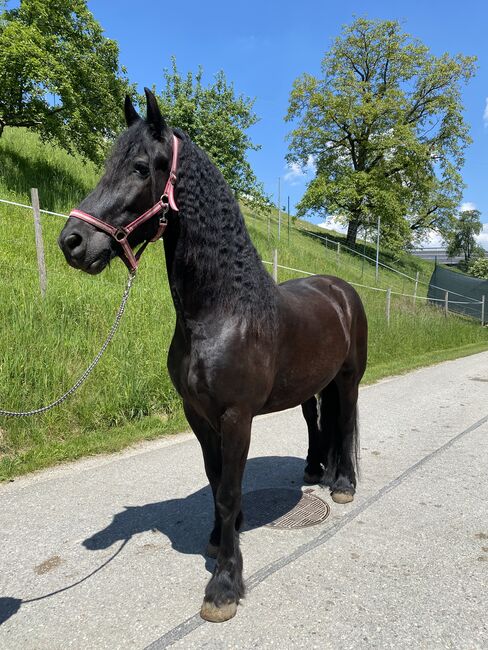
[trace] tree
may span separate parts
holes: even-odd
[[[359,227],[373,227],[378,216],[398,245],[422,236],[428,229],[447,230],[461,197],[462,181],[459,171],[463,163],[463,152],[469,141],[468,128],[462,117],[460,85],[474,74],[475,58],[461,55],[437,57],[429,53],[428,48],[402,31],[399,22],[359,18],[343,30],[323,59],[321,79],[306,73],[294,81],[286,120],[295,120],[295,126],[290,135],[289,161],[304,165],[312,156],[317,170],[298,206],[298,213],[302,215],[309,211],[333,214],[348,224],[347,242],[354,244]]]
[[[98,162],[105,154],[107,143],[122,126],[122,104],[128,85],[124,70],[119,69],[117,43],[103,36],[101,27],[87,8],[86,0],[21,0],[19,7],[0,13],[0,136],[5,127],[26,127],[38,132],[43,138],[54,140],[69,151],[76,150],[88,158]]]
[[[482,224],[480,220],[481,214],[479,210],[474,209],[461,211],[453,229],[448,237],[448,246],[447,251],[449,256],[453,257],[462,254],[464,255],[464,266],[467,270],[470,261],[475,256],[484,255],[484,249],[478,246],[475,237],[482,231]]]
[[[203,148],[219,168],[236,195],[240,198],[252,202],[255,207],[265,207],[268,202],[262,186],[257,180],[246,157],[248,150],[259,150],[260,146],[252,142],[246,131],[257,122],[258,118],[253,110],[254,100],[242,95],[236,95],[233,84],[227,82],[223,70],[217,73],[212,84],[204,86],[202,81],[203,70],[200,66],[196,73],[189,72],[184,78],[177,69],[176,60],[173,56],[171,70],[164,70],[164,88],[158,96],[162,112],[169,123],[186,131],[193,141]]]

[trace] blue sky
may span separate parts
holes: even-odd
[[[478,56],[478,73],[463,91],[466,121],[470,124],[473,143],[468,149],[463,175],[467,185],[462,202],[472,204],[482,212],[482,220],[487,226],[481,240],[488,248],[488,45],[486,33],[488,22],[488,2],[481,0],[412,2],[383,0],[329,2],[312,0],[272,2],[251,0],[245,3],[185,1],[176,3],[149,0],[139,3],[127,0],[89,0],[88,5],[108,36],[119,41],[121,63],[127,67],[129,76],[142,89],[143,85],[161,87],[163,69],[169,66],[171,55],[175,54],[180,71],[196,70],[200,63],[204,69],[204,82],[222,68],[239,93],[255,98],[255,110],[261,120],[251,131],[252,139],[263,146],[259,152],[251,152],[249,158],[259,179],[264,182],[266,191],[277,199],[278,177],[282,179],[282,204],[289,194],[292,206],[299,200],[304,190],[306,179],[286,167],[285,158],[287,150],[286,136],[291,126],[283,121],[293,80],[303,72],[319,74],[322,56],[344,24],[352,21],[354,15],[402,20],[405,31],[420,39],[437,55],[444,52],[469,54]]]

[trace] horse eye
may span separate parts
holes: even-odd
[[[134,171],[139,175],[143,177],[147,177],[149,174],[149,168],[146,164],[141,162],[137,162],[134,166]]]

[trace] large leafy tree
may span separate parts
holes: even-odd
[[[464,255],[464,266],[466,269],[474,256],[484,255],[484,250],[476,243],[476,235],[479,235],[482,230],[481,215],[480,211],[475,209],[461,211],[455,222],[452,230],[448,236],[448,254],[451,256]]]
[[[158,97],[163,114],[169,123],[186,131],[195,142],[206,151],[221,171],[238,198],[252,201],[255,206],[264,207],[267,203],[262,186],[258,181],[247,158],[248,150],[260,150],[260,145],[254,144],[246,131],[259,120],[253,109],[254,100],[236,93],[233,84],[228,82],[223,71],[217,72],[212,83],[204,85],[202,80],[203,70],[200,66],[196,73],[189,72],[184,76],[178,71],[176,60],[173,56],[171,68],[164,71],[164,86]]]
[[[128,86],[124,70],[119,68],[117,43],[103,36],[102,28],[89,11],[85,0],[22,0],[17,8],[5,9],[5,1],[0,3],[0,136],[5,127],[25,127],[37,131],[43,137],[54,140],[68,150],[77,150],[87,158],[98,161],[104,156],[107,143],[121,126],[123,98]]]
[[[357,19],[343,30],[323,59],[321,78],[306,73],[294,82],[287,117],[295,126],[290,135],[289,160],[305,165],[312,155],[317,170],[299,205],[299,215],[309,211],[336,215],[348,224],[347,241],[354,244],[359,227],[373,226],[380,215],[390,244],[400,246],[432,229],[444,232],[448,229],[461,197],[463,183],[459,171],[463,163],[463,152],[469,141],[468,128],[463,119],[460,88],[475,72],[475,58],[466,56],[432,55],[426,46],[403,32],[398,21]]]

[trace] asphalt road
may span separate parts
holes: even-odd
[[[211,501],[198,445],[190,433],[146,444],[120,454],[85,460],[0,485],[0,649],[128,648],[302,648],[488,648],[488,352],[397,377],[360,390],[362,476],[355,502],[343,506],[332,502],[326,486],[317,486],[313,492],[330,504],[331,514],[322,524],[295,530],[278,530],[256,524],[241,535],[248,594],[233,620],[219,625],[203,622],[198,613],[212,562],[202,556],[212,522]],[[302,488],[303,459],[306,452],[306,428],[299,409],[255,419],[244,492],[267,488]]]

